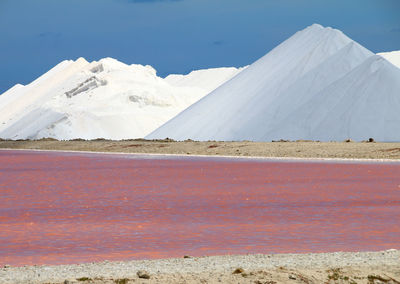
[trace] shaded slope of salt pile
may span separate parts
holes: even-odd
[[[319,92],[272,127],[270,132],[265,134],[265,137],[282,137],[293,140],[298,139],[306,139],[328,141],[342,141],[349,138],[359,141],[372,137],[379,141],[400,141],[400,70],[379,56],[374,55],[355,68],[345,76],[341,78]],[[285,125],[284,129],[281,125]]]
[[[76,138],[93,139],[97,138],[118,139],[140,138],[145,136],[184,109],[233,76],[241,70],[234,68],[226,68],[194,71],[201,77],[189,74],[189,79],[182,75],[173,75],[181,79],[173,83],[156,75],[156,71],[151,66],[133,65],[128,65],[110,58],[106,58],[99,61],[90,63],[81,58],[76,61],[64,61],[33,82],[25,86],[19,85],[15,86],[0,96],[0,137],[11,139],[37,139],[45,137],[50,137],[60,139],[72,139]]]
[[[240,140],[267,141],[283,139],[303,139],[329,141],[346,139],[363,140],[372,137],[380,141],[400,141],[400,96],[400,70],[381,57],[375,55],[346,36],[340,31],[315,24],[297,33],[247,68],[235,77],[169,121],[149,135],[150,139],[167,137],[179,140],[191,139],[198,140]]]

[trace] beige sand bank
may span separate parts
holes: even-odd
[[[216,256],[196,258],[187,258],[137,261],[92,263],[76,265],[48,266],[37,266],[0,268],[0,283],[191,283],[304,283],[400,283],[400,250],[389,250],[389,251],[353,253],[345,252],[313,254],[244,255],[240,256]],[[138,278],[138,271],[146,271],[150,279]]]
[[[311,158],[337,158],[360,159],[400,159],[400,143],[332,142],[221,142],[198,142],[192,141],[178,142],[166,140],[153,141],[139,140],[112,141],[108,140],[76,141],[56,141],[45,139],[34,141],[0,141],[0,148],[19,149],[65,150],[82,151],[111,152],[140,153],[174,154],[193,155],[211,155],[236,156],[282,157]]]

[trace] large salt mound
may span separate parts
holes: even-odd
[[[233,78],[150,134],[145,138],[172,138],[178,140],[192,139],[197,140],[216,140],[231,141],[240,140],[267,141],[283,139],[301,139],[326,141],[347,139],[362,140],[372,137],[380,141],[400,141],[400,70],[381,57],[375,55],[346,36],[340,31],[315,24],[297,33]]]
[[[91,139],[97,138],[118,139],[140,138],[146,135],[176,115],[181,111],[239,72],[237,68],[221,68],[195,71],[186,76],[180,75],[171,76],[179,79],[174,82],[158,77],[155,70],[151,66],[133,65],[128,65],[110,58],[106,58],[99,61],[90,63],[81,58],[76,61],[64,61],[27,86],[17,85],[0,96],[0,137],[10,139],[37,139],[45,137],[50,137],[62,140],[78,138]]]

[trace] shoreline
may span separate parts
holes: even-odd
[[[106,140],[72,141],[56,141],[42,139],[44,140],[26,140],[22,141],[0,140],[0,149],[11,150],[52,151],[78,153],[123,154],[146,155],[160,157],[170,156],[173,157],[210,157],[223,158],[254,159],[288,161],[317,161],[374,162],[400,162],[400,143],[326,142],[251,142],[247,141],[239,142],[219,142],[213,141],[205,142],[187,141],[179,142],[167,140],[124,140],[120,141]]]
[[[324,283],[338,283],[334,281],[342,283],[383,283],[381,282],[373,282],[373,277],[377,280],[385,278],[386,283],[400,283],[400,250],[391,249],[386,251],[368,252],[338,252],[330,253],[251,255],[230,255],[149,260],[139,260],[111,262],[107,261],[92,263],[53,266],[49,265],[0,268],[0,283]],[[138,277],[138,271],[145,271],[150,278],[146,279]]]
[[[316,158],[308,157],[283,157],[275,156],[277,157],[259,156],[235,156],[223,155],[179,154],[173,154],[167,153],[163,154],[159,153],[142,153],[120,152],[111,152],[91,151],[69,150],[61,150],[39,149],[32,149],[10,148],[0,148],[0,151],[28,151],[39,152],[62,153],[90,154],[113,155],[124,155],[140,157],[147,156],[161,157],[184,158],[217,158],[228,159],[251,160],[256,160],[276,162],[280,161],[289,162],[326,162],[365,163],[381,163],[400,164],[400,159],[387,159],[355,158],[326,158],[314,157]]]

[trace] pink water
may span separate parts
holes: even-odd
[[[281,161],[219,158],[190,158],[45,152],[0,150],[0,264],[24,265],[29,264],[59,264],[111,260],[139,259],[224,254],[353,251],[380,250],[392,248],[400,249],[400,163],[288,162]]]

